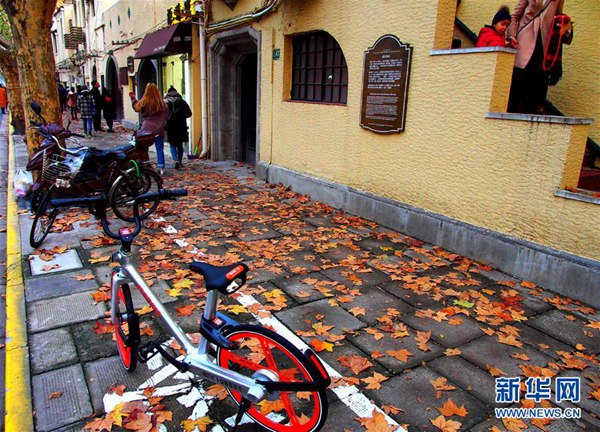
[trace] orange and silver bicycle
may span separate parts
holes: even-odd
[[[185,190],[162,190],[135,198],[133,209],[135,229],[121,228],[118,233],[111,231],[106,216],[106,199],[102,196],[83,198],[53,200],[52,205],[56,207],[88,206],[91,213],[100,219],[105,234],[121,243],[120,250],[113,255],[113,261],[120,264],[113,269],[111,288],[111,316],[115,329],[119,355],[126,370],[133,371],[138,361],[145,362],[159,353],[181,372],[191,372],[201,378],[225,386],[239,408],[234,431],[245,413],[257,423],[271,431],[301,432],[318,431],[324,425],[329,409],[325,390],[332,381],[319,358],[309,347],[302,350],[272,330],[256,325],[242,325],[218,311],[219,296],[233,294],[245,284],[248,268],[243,262],[220,267],[201,262],[193,262],[189,268],[203,276],[207,293],[206,307],[202,316],[200,326],[201,339],[197,346],[193,344],[149,287],[132,263],[132,244],[142,227],[138,209],[142,204],[187,195]],[[131,287],[137,288],[152,308],[160,321],[182,347],[184,354],[176,358],[154,340],[141,345],[139,322],[131,296]]]

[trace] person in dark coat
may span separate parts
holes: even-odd
[[[84,136],[88,138],[92,136],[92,120],[95,112],[94,99],[89,90],[84,88],[79,98],[80,116],[83,122]]]
[[[115,116],[115,102],[110,91],[106,88],[102,88],[103,110],[103,115],[106,122],[108,128],[107,132],[111,133],[115,131],[113,131],[113,127]]]
[[[97,80],[92,80],[92,87],[90,92],[94,100],[95,111],[93,117],[92,116],[93,122],[94,131],[102,131],[101,120],[102,116],[103,102],[103,98],[100,91],[100,85]]]
[[[67,109],[67,98],[68,92],[66,88],[64,87],[62,83],[58,83],[58,92],[60,105],[61,109],[61,113],[64,113]]]
[[[169,89],[164,99],[166,104],[169,109],[169,116],[165,128],[172,156],[175,164],[175,169],[180,169],[182,164],[183,154],[183,143],[189,141],[189,134],[186,119],[191,117],[192,113],[188,104],[176,90],[172,85]]]

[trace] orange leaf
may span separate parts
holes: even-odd
[[[402,410],[392,405],[382,405],[381,408],[386,414],[393,414],[395,415],[402,411]]]
[[[361,380],[369,385],[366,386],[367,389],[379,390],[381,388],[381,384],[382,382],[387,380],[389,378],[377,372],[375,372],[373,376],[363,379]]]
[[[350,313],[357,317],[360,315],[365,315],[366,313],[366,309],[363,307],[358,307],[358,306],[349,310]]]
[[[442,414],[434,420],[429,419],[431,423],[438,428],[441,432],[458,432],[463,423],[451,420],[446,420]]]
[[[600,321],[590,321],[589,324],[586,324],[586,327],[588,327],[600,330]]]
[[[109,390],[109,394],[114,393],[115,393],[120,396],[123,396],[124,391],[126,387],[125,385],[119,385],[117,386],[111,386]]]
[[[114,332],[114,326],[111,322],[111,324],[107,324],[103,322],[99,321],[98,320],[95,324],[93,329],[94,333],[99,334],[105,334]]]
[[[107,292],[103,291],[100,291],[96,292],[91,294],[91,295],[95,302],[100,302],[109,301],[111,298],[110,294]]]
[[[344,356],[338,357],[338,361],[341,365],[350,369],[356,374],[360,373],[360,372],[373,366],[373,365],[367,358],[355,355],[350,355],[348,356]]]
[[[500,369],[494,366],[490,365],[486,365],[487,368],[490,373],[493,377],[498,377],[504,375],[506,375],[506,373]]]
[[[468,413],[466,409],[464,404],[459,408],[450,397],[443,405],[441,408],[437,408],[443,415],[449,417],[455,415],[462,417],[465,417]]]
[[[92,274],[89,274],[85,275],[80,275],[74,276],[74,280],[75,279],[78,281],[92,280],[94,279],[94,275]]]
[[[445,350],[444,353],[447,356],[454,356],[459,355],[463,352],[458,348],[452,349],[449,348]]]
[[[417,344],[418,348],[423,351],[429,351],[430,349],[427,345],[427,343],[431,337],[431,331],[427,332],[425,332],[417,331],[417,335],[414,339]]]
[[[498,337],[498,341],[501,343],[512,346],[518,347],[522,347],[523,343],[519,341],[512,335],[507,335],[500,333],[499,332]]]
[[[179,316],[191,316],[192,313],[196,307],[194,304],[190,304],[185,306],[180,307],[176,307],[178,317]]]
[[[310,342],[310,345],[314,348],[316,352],[320,352],[326,350],[333,353],[333,349],[334,345],[332,343],[326,342],[316,339],[315,339]]]
[[[368,418],[360,418],[358,419],[362,426],[365,427],[366,432],[391,432],[394,430],[387,422],[384,414],[374,409],[372,412],[372,417]]]
[[[408,357],[413,355],[410,351],[405,349],[400,349],[402,350],[397,350],[395,351],[391,350],[387,350],[386,353],[388,356],[393,357],[399,360],[404,362],[408,362]]]
[[[523,430],[528,428],[527,424],[520,419],[516,418],[503,418],[502,421],[507,430],[511,432],[523,432]]]
[[[105,418],[96,418],[84,425],[84,430],[88,430],[91,432],[102,432],[106,430],[111,431],[113,423],[109,419]]]
[[[441,377],[435,380],[430,380],[430,382],[437,391],[451,390],[455,390],[456,388],[455,386],[447,384],[447,378],[443,377]]]
[[[227,390],[224,386],[217,384],[214,385],[210,387],[205,391],[206,395],[216,397],[220,400],[223,400],[227,398],[229,394]]]
[[[52,399],[56,399],[62,397],[63,393],[62,391],[56,391],[51,393],[50,393],[48,397],[48,400]]]
[[[530,359],[526,354],[522,353],[514,353],[510,356],[513,358],[525,361],[529,361]]]

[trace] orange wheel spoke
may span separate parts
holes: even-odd
[[[250,369],[256,371],[263,368],[260,364],[258,364],[238,355],[228,351],[226,357],[225,355],[225,360],[234,362],[235,363],[239,365]]]
[[[291,401],[288,394],[286,392],[282,392],[281,394],[281,398],[283,402],[284,406],[289,418],[292,425],[296,426],[300,425],[299,417],[298,417]]]
[[[260,341],[267,364],[270,369],[277,372],[278,370],[276,363],[271,350],[268,346],[266,342],[261,338]]]

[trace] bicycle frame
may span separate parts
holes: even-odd
[[[176,323],[131,262],[131,254],[120,250],[113,255],[113,261],[118,261],[120,268],[113,270],[111,285],[112,298],[111,303],[111,316],[112,322],[116,322],[118,288],[122,285],[129,283],[135,286],[150,305],[157,316],[181,346],[185,352],[183,363],[187,365],[190,371],[202,378],[228,387],[240,393],[251,402],[257,403],[266,398],[268,393],[264,386],[257,383],[254,379],[230,370],[225,369],[214,363],[214,358],[209,355],[209,341],[201,335],[198,346],[192,344],[180,326]],[[211,321],[215,319],[219,300],[219,293],[216,289],[208,292],[203,318]]]

